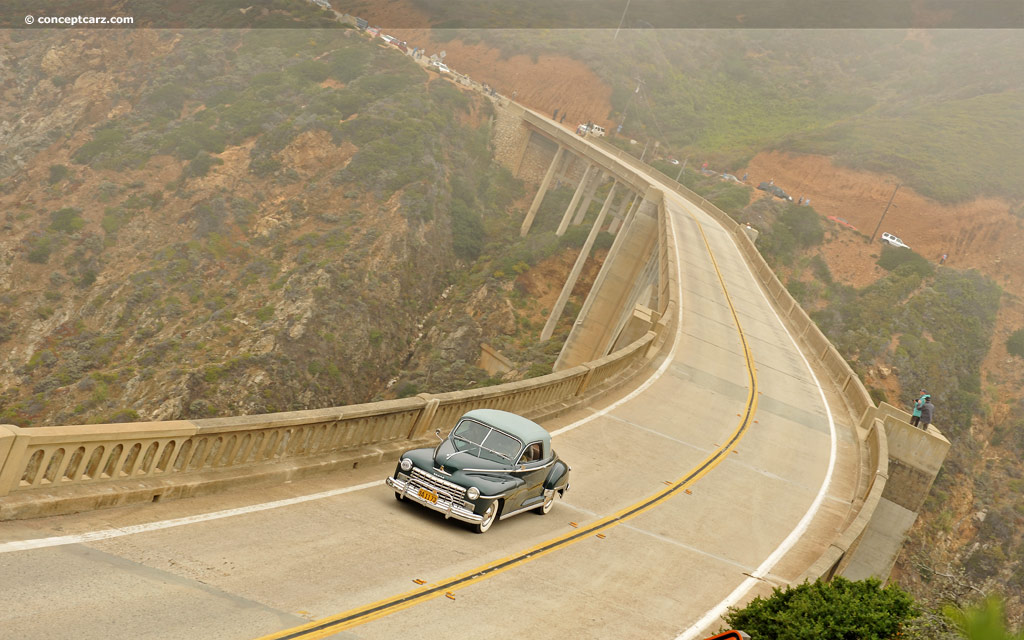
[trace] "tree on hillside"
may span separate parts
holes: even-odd
[[[1012,334],[1006,342],[1007,351],[1011,354],[1024,358],[1024,329],[1018,329]]]
[[[1024,640],[1024,631],[1014,633],[1007,629],[1003,601],[999,596],[990,595],[978,604],[964,609],[949,605],[942,610],[953,622],[967,640]]]
[[[884,640],[896,637],[905,622],[917,616],[919,612],[911,596],[894,584],[882,587],[879,580],[873,578],[854,582],[839,576],[830,582],[817,581],[783,589],[775,588],[769,598],[757,597],[743,609],[731,609],[724,619],[732,628],[744,630],[754,640],[845,640],[851,638],[862,640]]]

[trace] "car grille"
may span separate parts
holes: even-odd
[[[412,468],[412,479],[415,484],[433,491],[446,500],[451,502],[456,506],[465,506],[465,488],[453,483],[437,477],[418,468]]]

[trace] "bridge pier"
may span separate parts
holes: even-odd
[[[635,203],[639,202],[639,195],[627,191],[623,196],[619,210],[614,216],[609,226],[608,232],[614,235],[616,234],[620,226],[626,218],[630,209]]]
[[[566,303],[575,285],[603,223],[612,202],[618,182],[614,181],[607,197],[590,232],[558,297],[540,336],[540,341],[544,342],[551,338],[555,327],[562,314]]]
[[[521,237],[525,237],[529,231],[541,203],[546,193],[559,162],[565,150],[565,146],[559,145],[558,149],[547,170],[529,210],[528,211],[521,227]]]
[[[569,153],[564,159],[555,181],[556,188],[567,181],[567,176],[569,172],[570,168],[572,168],[578,158],[575,154]]]
[[[590,205],[594,198],[597,190],[607,177],[607,172],[600,171],[593,177],[591,185],[588,188],[583,203],[576,213],[575,217],[572,222],[573,226],[581,224],[585,217]]]
[[[556,235],[560,236],[564,234],[574,213],[587,184],[594,165],[589,162],[568,206],[556,231]]]
[[[553,368],[557,372],[606,355],[614,342],[618,328],[631,312],[642,293],[651,290],[645,277],[651,257],[656,255],[661,194],[651,187],[642,198],[638,198],[610,250]]]

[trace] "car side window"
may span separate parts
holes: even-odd
[[[539,461],[542,457],[542,450],[541,445],[539,442],[533,443],[527,446],[521,458],[520,463],[523,464]]]

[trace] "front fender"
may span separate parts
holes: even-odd
[[[563,491],[568,488],[570,468],[567,464],[558,459],[552,467],[543,485],[545,490],[556,490]]]
[[[458,472],[453,475],[452,480],[465,487],[473,486],[477,487],[483,496],[503,496],[523,486],[523,479],[508,475],[476,473],[472,472],[466,473]]]

